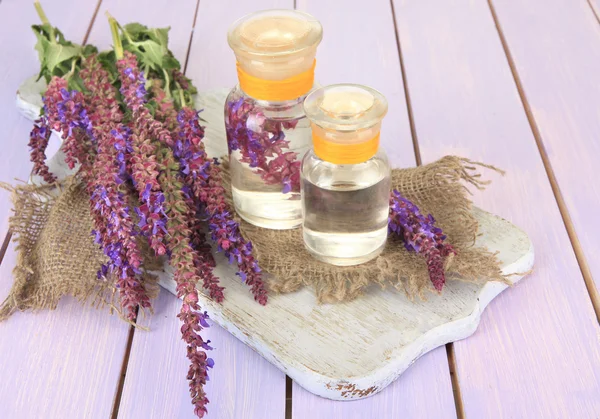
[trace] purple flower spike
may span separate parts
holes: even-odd
[[[446,237],[440,228],[435,226],[435,221],[432,215],[423,216],[416,205],[401,195],[398,191],[394,189],[390,201],[390,213],[388,227],[390,233],[398,234],[404,241],[404,245],[408,251],[413,251],[425,257],[431,281],[437,291],[441,291],[445,283],[444,259],[451,254],[457,254],[451,245],[444,243]]]
[[[252,253],[252,247],[250,243],[245,241],[241,235],[238,223],[233,219],[229,206],[225,200],[225,192],[220,181],[219,169],[206,154],[201,141],[204,135],[204,129],[199,125],[198,114],[194,110],[185,108],[180,111],[178,118],[182,142],[182,149],[175,149],[175,154],[179,157],[181,166],[189,168],[189,173],[185,177],[186,181],[191,187],[196,198],[202,206],[208,217],[208,223],[212,240],[217,246],[218,250],[223,251],[230,263],[237,263],[239,270],[238,275],[252,290],[255,300],[264,305],[267,301],[267,292],[258,265]]]
[[[258,173],[265,183],[271,185],[282,184],[282,193],[300,192],[300,169],[301,163],[296,152],[289,151],[289,141],[287,141],[283,129],[290,130],[296,127],[297,121],[280,122],[268,119],[263,113],[256,108],[254,102],[249,99],[242,98],[227,102],[226,128],[229,152],[239,150],[241,154],[241,162],[246,163]]]

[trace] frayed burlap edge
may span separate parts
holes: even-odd
[[[69,295],[82,302],[86,302],[96,307],[108,306],[128,322],[121,312],[118,302],[118,295],[112,280],[97,280],[97,272],[106,259],[98,245],[94,243],[92,234],[93,224],[89,208],[89,196],[79,178],[74,176],[54,185],[34,185],[22,184],[15,187],[2,183],[0,187],[12,192],[13,212],[9,222],[12,239],[16,244],[16,264],[13,270],[13,284],[6,299],[0,306],[0,322],[17,311],[51,309],[55,309],[62,296]],[[157,277],[149,274],[144,274],[144,285],[152,297],[158,295]]]
[[[425,298],[425,291],[433,291],[424,258],[412,252],[406,251],[400,239],[391,236],[383,253],[377,258],[367,263],[351,267],[336,267],[317,261],[305,250],[300,230],[267,230],[252,225],[238,218],[242,235],[253,243],[256,258],[263,271],[269,274],[268,284],[271,291],[277,293],[287,293],[295,291],[304,285],[313,288],[319,302],[326,303],[352,300],[361,295],[370,284],[394,287],[405,292],[410,297]],[[484,248],[474,247],[478,229],[478,223],[472,212],[472,202],[469,198],[469,186],[481,190],[490,182],[483,180],[477,170],[484,167],[503,174],[495,167],[456,156],[447,156],[433,163],[415,168],[392,170],[392,186],[417,205],[425,215],[431,213],[457,251],[457,255],[446,260],[445,265],[448,279],[472,282],[500,281],[510,283],[500,270],[500,263],[495,254]],[[222,168],[222,177],[226,191],[231,191],[228,162],[224,158]]]

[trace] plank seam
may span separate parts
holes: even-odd
[[[407,108],[410,129],[414,152],[417,166],[422,165],[422,162],[416,127],[414,120],[412,106],[403,57],[401,44],[393,0],[390,0],[391,11],[393,20],[396,41],[399,58],[399,61],[401,72],[402,81],[404,88],[405,101]]]
[[[597,22],[600,24],[600,16],[598,15],[598,11],[597,11],[595,6],[593,4],[591,0],[587,0],[587,2],[593,13],[595,17]]]
[[[292,419],[292,401],[293,381],[290,377],[286,375],[286,391],[285,396],[286,400],[285,401],[285,411],[284,418],[287,419]]]
[[[99,10],[102,2],[102,0],[98,0],[97,4],[92,16],[86,32],[83,39],[82,44],[84,45],[86,44],[97,16]]]
[[[502,29],[494,6],[492,0],[488,0],[488,5],[506,57],[523,107],[525,112],[548,178],[566,230],[583,278],[590,299],[598,321],[600,323],[600,296],[594,282],[593,277],[572,220],[546,150],[543,141],[540,131],[532,111],[526,95],[512,55]]]
[[[450,374],[452,385],[457,417],[461,419],[465,419],[465,416],[462,396],[458,379],[458,375],[456,365],[456,360],[454,350],[453,343],[446,344],[446,351],[449,367]]]
[[[293,381],[290,377],[286,375],[286,385],[285,404],[284,419],[293,419],[292,407],[293,409]],[[297,0],[293,0],[293,9],[297,11]]]
[[[404,62],[401,43],[395,11],[394,1],[390,0],[390,4],[394,27],[402,79],[405,97],[414,152],[417,166],[422,166],[422,161],[415,122],[413,114],[412,105],[407,78]],[[445,345],[447,357],[448,367],[450,375],[457,417],[460,419],[464,419],[464,409],[454,354],[454,350],[453,343],[451,342]]]
[[[199,8],[200,2],[200,0],[197,0],[195,9],[190,36],[186,53],[183,71],[183,74],[186,74],[188,62],[189,62],[189,58],[195,30]]]
[[[1,264],[8,248],[12,235],[12,234],[9,230],[6,234],[5,238],[1,247],[0,248],[0,264]]]
[[[134,334],[136,329],[134,326],[130,326],[130,329],[128,333],[128,337],[124,355],[121,370],[120,376],[113,404],[113,408],[111,414],[111,419],[117,419],[123,392],[128,366],[130,356],[131,352]],[[136,311],[136,314],[140,311]]]

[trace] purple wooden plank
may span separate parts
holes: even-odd
[[[181,302],[164,290],[156,305],[156,313],[149,321],[150,332],[135,332],[119,414],[123,418],[135,417],[180,418],[193,417],[193,409],[190,402],[186,377],[188,364],[184,345],[180,338],[180,321],[176,318]],[[215,324],[204,333],[216,349],[210,353],[216,364],[211,374],[211,380],[207,387],[208,396],[211,401],[208,418],[222,418],[243,419],[264,418],[283,419],[285,408],[285,375],[264,360],[256,353]],[[249,4],[230,1],[210,2],[201,1],[188,66],[187,75],[192,78],[200,90],[231,86],[235,83],[235,62],[226,42],[226,28],[236,18],[257,9],[292,6],[292,0],[284,2],[266,1]],[[171,14],[172,25],[185,19],[185,27],[190,30],[194,9],[182,11],[179,5],[179,12]],[[176,37],[174,33],[170,42],[176,51],[182,46],[187,47],[189,37]],[[164,25],[168,23],[160,13],[143,19],[143,23]],[[124,14],[110,6],[111,13],[118,17]]]
[[[333,401],[313,395],[294,383],[292,395],[292,419],[354,419],[377,418],[385,419],[398,418],[456,418],[456,413],[449,374],[445,347],[440,347],[428,353],[421,358],[393,383],[381,392],[369,398],[355,401]]]
[[[128,336],[129,326],[116,316],[111,316],[106,308],[100,310],[83,305],[71,298],[64,298],[56,310],[37,313],[16,313],[10,318],[0,324],[0,417],[5,418],[105,418],[110,416],[119,379]],[[12,281],[11,271],[17,259],[12,243],[0,267],[0,301],[5,299]]]
[[[0,181],[11,182],[16,178],[27,180],[31,171],[28,146],[29,135],[32,123],[21,116],[15,105],[16,92],[21,83],[27,78],[36,74],[39,69],[39,62],[34,47],[36,39],[29,26],[40,23],[32,2],[25,2],[18,0],[3,0],[0,4],[0,49],[3,59],[0,68],[0,119],[3,131],[0,140],[2,152],[0,160]],[[47,0],[43,1],[49,20],[60,28],[66,37],[78,42],[82,42],[96,6],[96,2],[78,2],[67,7],[64,1],[56,0]],[[3,196],[0,200],[0,235],[3,239],[8,229],[10,201]]]
[[[0,418],[56,417],[65,418],[108,417],[111,411],[125,350],[129,326],[107,312],[85,307],[66,297],[55,311],[35,314],[18,313],[0,325],[0,372]],[[0,140],[3,152],[0,167],[0,180],[11,181],[14,176],[26,180],[31,169],[28,157],[27,137],[32,123],[20,116],[15,106],[15,93],[20,83],[27,77],[36,73],[39,66],[36,53],[33,49],[35,38],[28,26],[39,21],[31,2],[5,0],[0,3],[0,54],[6,58],[0,68],[0,117],[4,131]],[[62,29],[66,36],[78,41],[83,39],[96,6],[95,2],[82,2],[70,3],[46,0],[44,6],[51,21]],[[16,256],[11,244],[0,267],[0,301],[5,299],[12,281],[11,272]],[[6,192],[0,201],[1,237],[6,233],[10,201]]]
[[[415,166],[415,160],[409,124],[390,3],[386,0],[360,1],[337,0],[325,2],[313,0],[298,0],[297,8],[308,12],[320,19],[324,27],[324,38],[318,52],[317,80],[323,84],[346,82],[361,83],[372,86],[385,94],[389,102],[389,113],[384,121],[382,131],[382,141],[393,165],[398,167]],[[294,384],[292,410],[294,419],[342,418],[346,419],[363,418],[429,417],[442,418],[456,417],[449,370],[445,348],[441,347],[431,352],[418,361],[394,383],[377,395],[363,400],[350,402],[337,402],[317,397]],[[338,13],[342,9],[345,17],[341,20]],[[369,28],[366,33],[359,28]]]
[[[142,323],[151,329],[147,332],[137,330],[134,338],[119,415],[122,418],[142,417],[147,418],[193,418],[193,408],[190,401],[186,376],[188,367],[185,344],[180,337],[180,320],[176,317],[182,302],[165,290],[161,290],[161,294],[155,305],[155,314]],[[285,377],[282,373],[217,325],[213,325],[203,333],[203,337],[210,339],[215,349],[209,355],[216,361],[206,388],[210,401],[207,418],[284,418]]]
[[[179,61],[184,64],[186,56],[197,0],[154,0],[149,4],[142,4],[134,0],[103,0],[98,15],[96,23],[90,33],[89,42],[95,45],[101,50],[112,48],[112,38],[106,15],[108,11],[122,26],[128,23],[137,22],[152,27],[170,27],[169,38],[169,47]]]
[[[597,215],[600,211],[600,184],[584,181],[597,173],[597,160],[600,155],[600,84],[597,79],[600,72],[600,24],[586,0],[575,1],[548,0],[540,10],[528,1],[519,8],[505,1],[493,1],[495,8],[522,83],[545,148],[572,220],[584,254],[597,288],[600,286],[600,242],[597,237],[600,225]],[[600,306],[600,296],[596,294],[596,303]],[[535,12],[536,19],[529,18]],[[591,4],[600,5],[600,0]]]
[[[233,0],[205,1],[201,0],[186,75],[193,79],[199,90],[206,90],[224,87],[231,88],[237,83],[237,76],[234,55],[227,43],[227,29],[237,19],[249,13],[266,9],[293,9],[293,0],[261,0],[245,1]]]
[[[534,274],[513,289],[508,290],[490,304],[475,335],[454,345],[459,380],[466,417],[596,417],[600,411],[600,369],[599,328],[580,272],[505,56],[486,2],[438,1],[434,3],[396,1],[395,6],[419,143],[425,162],[451,152],[497,165],[509,171],[504,178],[495,177],[489,192],[474,197],[479,205],[503,216],[526,229],[536,247],[536,266]],[[548,70],[546,66],[529,74],[531,78],[540,77]],[[536,4],[535,16],[547,5]],[[561,116],[556,113],[546,115],[549,121]],[[570,22],[564,22],[563,32],[570,30]],[[525,20],[514,23],[523,28]],[[527,26],[535,19],[528,18]]]

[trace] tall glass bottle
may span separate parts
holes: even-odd
[[[275,229],[287,229],[300,226],[302,222],[300,195],[300,171],[301,159],[311,144],[310,124],[305,116],[302,103],[313,87],[316,50],[322,38],[322,27],[314,17],[302,12],[286,10],[271,10],[254,13],[244,17],[233,24],[228,33],[228,41],[236,56],[239,83],[230,93],[225,104],[225,121],[228,144],[233,198],[236,211],[243,219],[257,226]]]
[[[385,152],[379,146],[381,122],[387,111],[387,102],[383,95],[373,89],[358,85],[342,84],[324,87],[316,90],[307,97],[304,105],[306,114],[312,125],[313,147],[305,156],[302,163],[303,238],[306,247],[317,259],[335,265],[346,266],[364,263],[380,254],[386,244],[391,182],[391,171]]]

